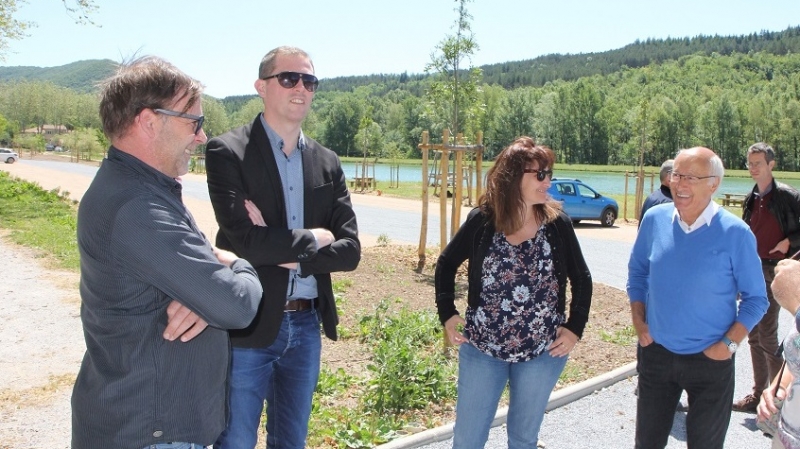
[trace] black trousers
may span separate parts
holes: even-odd
[[[658,344],[654,343],[646,347],[639,346],[637,350],[638,388],[635,449],[663,449],[667,444],[678,402],[683,391],[687,392],[689,408],[686,419],[688,449],[722,449],[730,420],[734,388],[734,366],[733,359],[721,361],[712,360],[702,353],[685,355],[675,354]]]

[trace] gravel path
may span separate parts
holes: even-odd
[[[79,299],[77,295],[78,274],[46,269],[32,250],[11,244],[5,239],[0,238],[0,259],[4,262],[3,279],[0,283],[0,320],[3,324],[0,330],[0,424],[0,448],[68,448],[70,439],[70,397],[73,384],[85,349],[79,315]]]

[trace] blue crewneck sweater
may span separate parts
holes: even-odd
[[[673,203],[654,206],[644,218],[631,253],[627,289],[630,302],[644,302],[649,331],[655,342],[678,354],[698,353],[718,342],[737,320],[749,330],[758,323],[768,308],[765,284],[754,236],[747,225],[740,218],[721,208],[714,214],[710,223],[688,234],[680,228]]]

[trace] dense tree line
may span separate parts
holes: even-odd
[[[685,56],[699,54],[709,56],[713,54],[728,55],[735,53],[751,53],[764,52],[779,55],[791,53],[800,53],[800,27],[790,27],[782,31],[766,31],[737,36],[698,36],[694,37],[638,40],[624,47],[604,52],[571,55],[551,54],[527,60],[506,62],[480,66],[483,83],[488,84],[497,84],[507,89],[531,86],[537,87],[556,80],[569,81],[593,75],[607,75],[625,68],[639,68],[672,60]],[[413,95],[421,97],[431,76],[424,74],[411,75],[404,74],[376,74],[364,76],[351,76],[326,79],[319,89],[326,91],[351,91],[358,87],[375,84],[385,86],[389,89],[401,88],[410,90]]]
[[[531,135],[554,149],[562,163],[636,165],[641,152],[646,164],[656,166],[680,149],[701,144],[717,151],[728,168],[744,168],[744,150],[755,141],[766,140],[779,151],[778,169],[797,170],[800,163],[800,54],[777,55],[767,52],[733,53],[729,55],[700,53],[637,68],[626,67],[608,74],[596,74],[571,81],[555,80],[542,85],[508,89],[496,84],[480,83],[471,113],[464,117],[463,129],[468,141],[482,130],[489,158],[519,135]],[[343,156],[419,157],[418,145],[423,131],[429,130],[433,139],[438,139],[451,117],[436,110],[426,94],[419,95],[390,79],[345,91],[319,90],[303,130]],[[44,123],[63,124],[73,128],[97,128],[96,98],[47,84],[16,83],[0,85],[0,112],[11,130]],[[204,111],[207,117],[206,133],[212,136],[253,120],[262,108],[260,97],[241,96],[235,102],[204,98]],[[406,79],[406,83],[420,83],[424,93],[427,79]]]
[[[780,151],[779,169],[797,169],[800,149],[800,55],[779,56],[765,53],[694,56],[636,69],[626,68],[608,75],[595,75],[568,82],[560,80],[538,87],[527,87],[509,90],[493,85],[481,85],[478,112],[467,120],[465,134],[469,137],[482,130],[490,157],[518,135],[531,135],[555,149],[561,162],[592,164],[636,164],[641,150],[646,164],[657,165],[674,154],[677,149],[697,145],[708,146],[719,152],[728,168],[743,168],[745,147],[757,140],[767,140]],[[434,138],[441,135],[448,118],[432,116],[426,97],[416,97],[399,88],[379,97],[385,85],[358,87],[351,92],[320,92],[314,104],[312,120],[305,127],[307,132],[343,155],[352,155],[361,118],[369,110],[371,119],[383,129],[383,145],[392,145],[411,157],[419,156],[416,148],[422,130],[429,130]],[[383,155],[381,143],[369,150],[376,155]]]
[[[498,84],[506,88],[514,88],[528,86],[543,86],[547,83],[558,80],[568,81],[599,74],[607,75],[625,68],[639,68],[654,64],[659,64],[685,56],[697,54],[709,56],[713,54],[726,55],[737,53],[753,53],[762,52],[779,55],[800,52],[800,27],[790,27],[783,31],[777,32],[764,31],[741,36],[699,36],[692,38],[649,39],[635,42],[622,48],[604,52],[572,55],[551,54],[528,60],[502,63],[482,66],[484,82],[488,84]]]

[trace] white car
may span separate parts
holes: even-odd
[[[14,163],[18,160],[19,156],[18,154],[10,149],[6,148],[0,148],[0,161],[3,161],[8,164]]]

